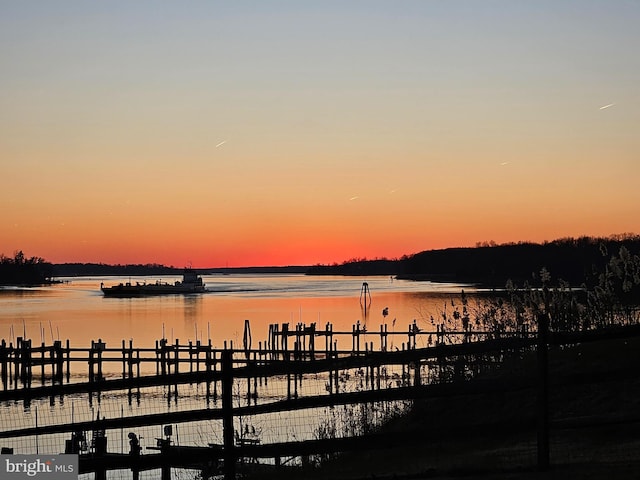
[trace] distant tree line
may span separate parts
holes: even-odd
[[[60,277],[87,276],[142,276],[179,275],[183,273],[184,268],[179,268],[172,266],[166,266],[159,264],[120,264],[112,265],[97,263],[65,263],[53,265],[55,276]],[[213,274],[230,274],[234,273],[249,274],[266,274],[270,273],[291,274],[302,274],[306,272],[309,267],[303,266],[287,266],[285,267],[234,267],[212,268],[198,268],[193,270],[202,275]]]
[[[38,257],[31,257],[27,258],[22,251],[17,251],[12,258],[0,253],[0,285],[12,285],[23,286],[38,285],[50,283],[53,276],[53,265]]]
[[[54,264],[54,270],[55,276],[60,277],[85,276],[107,276],[111,275],[126,276],[165,275],[173,275],[182,273],[183,268],[176,268],[172,266],[166,266],[159,264],[117,264],[113,265],[98,263],[66,263],[62,264]]]
[[[229,268],[219,269],[197,269],[198,273],[305,273],[311,275],[392,275],[402,279],[474,283],[490,287],[503,288],[508,281],[520,284],[531,281],[543,268],[555,277],[577,287],[606,269],[610,254],[617,254],[623,246],[632,256],[640,252],[640,234],[623,234],[606,237],[595,237],[563,238],[541,244],[529,242],[498,244],[492,241],[480,243],[475,247],[430,250],[396,259],[352,259],[341,264],[319,265],[308,267],[255,267],[240,269]],[[132,276],[181,274],[184,269],[157,264],[142,264],[110,265],[98,263],[77,263],[51,264],[38,257],[26,258],[21,250],[11,258],[0,254],[0,285],[33,285],[51,282],[52,277],[106,275]]]
[[[425,251],[395,260],[356,260],[337,265],[319,265],[310,268],[307,273],[314,275],[332,274],[341,275],[394,275],[403,279],[476,283],[491,287],[503,288],[508,280],[519,283],[532,280],[532,276],[544,268],[555,276],[575,285],[580,285],[588,278],[603,270],[608,260],[607,253],[617,253],[622,246],[632,253],[640,252],[640,235],[624,234],[605,237],[595,237],[563,238],[541,244],[529,242],[509,243],[505,244],[485,243],[480,246],[465,248],[452,248]]]
[[[404,256],[402,260],[376,259],[377,260],[357,259],[349,260],[341,264],[323,265],[316,265],[308,268],[305,274],[312,275],[337,275],[354,276],[377,275],[399,275],[404,273],[404,261],[408,258]]]

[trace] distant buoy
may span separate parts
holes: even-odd
[[[362,311],[363,316],[363,320],[366,324],[369,314],[369,308],[372,302],[371,295],[369,289],[368,283],[364,282],[362,285],[360,295],[360,303]]]

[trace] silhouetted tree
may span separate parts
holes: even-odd
[[[33,257],[27,258],[21,250],[14,253],[13,259],[0,253],[0,284],[5,285],[33,285],[50,283],[52,278],[53,266],[40,257]]]

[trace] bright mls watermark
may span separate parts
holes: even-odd
[[[78,455],[60,454],[62,455],[0,455],[0,480],[42,479],[57,480],[77,480],[78,476]]]

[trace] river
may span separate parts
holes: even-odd
[[[207,293],[136,298],[105,298],[100,291],[100,283],[175,281],[180,277],[86,277],[60,278],[61,283],[41,287],[0,289],[0,339],[14,344],[17,337],[29,338],[37,345],[59,339],[73,347],[89,347],[92,340],[100,340],[110,347],[119,347],[123,340],[141,348],[152,347],[162,338],[183,344],[198,340],[206,342],[210,339],[214,347],[222,347],[225,341],[240,345],[243,338],[245,320],[249,319],[254,346],[267,339],[270,324],[316,323],[320,330],[330,321],[335,331],[349,331],[356,322],[371,332],[379,331],[381,324],[387,324],[389,332],[407,331],[415,319],[419,327],[428,329],[431,316],[437,317],[463,291],[472,293],[478,290],[469,285],[402,281],[385,276],[355,277],[287,275],[204,275]],[[132,401],[129,391],[108,392],[95,399],[86,394],[35,399],[29,402],[6,402],[0,405],[0,422],[5,430],[88,421],[98,417],[115,418],[205,408],[219,407],[219,403],[210,403],[202,385],[184,385],[174,391],[169,387],[143,388]],[[316,438],[322,425],[345,425],[353,410],[341,409],[315,409],[294,414],[272,414],[235,420],[237,430],[256,427],[264,443]],[[217,420],[175,424],[175,443],[200,446],[221,442],[221,424]],[[1,439],[0,446],[13,448],[16,453],[54,453],[62,451],[68,433]],[[317,375],[308,377],[300,387],[301,396],[325,393],[326,378]],[[286,384],[276,379],[260,388],[261,399],[277,399],[287,395]],[[110,452],[127,453],[127,430],[108,430]],[[136,428],[144,448],[155,445],[155,438],[162,435],[160,425]],[[338,349],[349,349],[352,340],[346,336],[339,341]],[[122,472],[112,478],[132,478],[130,473]],[[85,369],[73,381],[86,380]],[[154,478],[158,472],[147,472],[142,478]],[[181,478],[194,478],[193,473],[183,472]],[[424,346],[425,338],[419,337],[417,347]],[[244,402],[239,393],[236,402]],[[238,392],[245,387],[238,383]]]
[[[69,339],[71,347],[86,347],[99,338],[109,346],[118,347],[124,339],[140,347],[153,347],[155,340],[166,338],[173,343],[177,338],[182,342],[211,339],[214,346],[221,346],[224,341],[241,341],[245,320],[250,320],[254,342],[266,339],[269,325],[276,323],[316,323],[320,327],[331,321],[335,329],[349,329],[358,321],[370,330],[377,330],[382,323],[405,331],[414,318],[419,324],[442,311],[444,304],[464,290],[470,293],[476,289],[462,284],[402,281],[385,276],[362,277],[284,275],[231,275],[203,276],[208,293],[191,295],[173,295],[137,298],[105,298],[100,291],[100,284],[110,285],[123,281],[175,281],[181,277],[85,277],[59,278],[62,283],[41,287],[0,289],[0,338],[12,342],[19,336],[32,339],[34,344]],[[363,288],[366,281],[370,295],[365,298]]]

